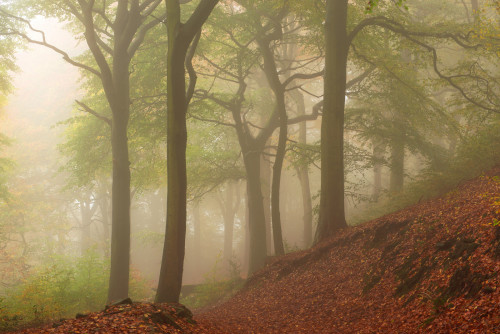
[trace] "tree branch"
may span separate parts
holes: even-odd
[[[194,39],[190,47],[186,56],[185,63],[188,72],[189,78],[189,84],[186,95],[186,103],[188,106],[193,96],[197,80],[197,75],[192,63],[193,58],[199,41],[201,36],[201,30],[199,30]]]
[[[112,121],[111,119],[101,115],[97,112],[92,109],[85,104],[77,100],[74,101],[79,105],[79,106],[83,108],[83,111],[93,115],[99,119],[105,122],[110,126],[112,126]]]

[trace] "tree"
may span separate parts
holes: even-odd
[[[468,102],[486,111],[498,111],[498,97],[490,85],[486,85],[486,89],[477,89],[471,86],[483,80],[485,77],[470,75],[448,75],[441,69],[438,60],[438,51],[424,39],[437,39],[441,41],[451,41],[465,50],[473,50],[481,47],[481,43],[475,43],[471,37],[455,24],[448,26],[447,30],[416,27],[402,24],[395,20],[381,15],[365,18],[354,24],[352,30],[347,31],[348,6],[347,1],[327,0],[326,9],[325,32],[326,49],[325,62],[325,86],[321,148],[321,194],[318,227],[316,234],[316,243],[331,236],[338,230],[346,227],[344,207],[344,179],[343,150],[344,114],[346,90],[345,85],[348,53],[353,41],[360,32],[368,27],[378,27],[399,35],[416,46],[428,52],[431,56],[430,62],[433,70],[438,77],[458,91]],[[368,8],[370,12],[378,1],[370,1]]]
[[[344,148],[344,115],[346,84],[346,75],[348,48],[347,39],[347,14],[348,4],[347,0],[327,0],[326,7],[325,32],[325,67],[323,111],[321,133],[321,190],[318,226],[316,232],[316,240],[318,241],[330,236],[338,230],[347,226],[345,218],[344,203],[344,166],[343,162]]]
[[[112,114],[112,119],[105,117],[83,103],[79,103],[84,110],[109,124],[111,128],[111,139],[113,166],[112,205],[111,266],[108,296],[108,302],[128,297],[130,245],[130,176],[127,131],[130,114],[130,78],[129,65],[148,32],[161,21],[150,16],[162,2],[158,0],[130,1],[119,0],[115,3],[91,0],[61,1],[62,2],[45,1],[26,4],[29,11],[38,14],[42,13],[47,16],[55,16],[66,19],[71,17],[82,32],[97,68],[94,64],[88,65],[74,60],[64,51],[48,43],[44,33],[32,28],[28,21],[2,11],[4,16],[26,23],[31,30],[41,34],[41,40],[35,40],[20,30],[10,30],[4,34],[20,36],[29,42],[45,46],[62,55],[66,61],[97,76],[101,82]]]
[[[181,23],[181,10],[179,0],[165,0],[167,15],[168,53],[167,58],[167,185],[168,189],[167,200],[167,223],[160,275],[155,302],[178,302],[181,288],[185,248],[187,176],[186,167],[186,146],[187,140],[186,115],[189,103],[193,94],[196,82],[196,75],[190,63],[201,34],[201,28],[215,6],[219,0],[202,0],[185,23]],[[185,72],[185,62],[187,65],[190,78],[189,86],[186,93]]]

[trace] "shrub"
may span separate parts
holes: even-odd
[[[12,329],[24,324],[36,324],[67,317],[74,317],[76,313],[84,313],[98,310],[103,308],[106,302],[109,274],[109,261],[94,250],[90,250],[80,257],[62,256],[52,256],[48,262],[33,269],[31,275],[12,290],[5,293],[5,298],[0,299],[0,330]],[[130,295],[135,300],[145,299],[151,290],[147,287],[145,283],[136,272],[131,272]]]

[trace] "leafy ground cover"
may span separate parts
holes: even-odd
[[[25,330],[18,333],[500,333],[500,276],[500,166],[480,177],[463,183],[455,190],[442,197],[422,203],[344,231],[334,238],[311,249],[271,260],[269,264],[250,278],[243,289],[225,303],[197,311],[193,321],[189,311],[177,305],[139,303],[130,305],[118,305],[99,313],[92,313],[81,318],[62,321],[42,328]]]

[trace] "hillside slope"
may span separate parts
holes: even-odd
[[[140,303],[119,305],[75,319],[65,320],[40,328],[31,328],[17,333],[213,333],[221,334],[256,333],[500,333],[500,226],[496,226],[500,217],[500,166],[483,176],[464,183],[446,196],[423,203],[341,232],[338,236],[307,251],[294,253],[278,258],[250,278],[244,289],[228,301],[196,315],[193,322],[190,312],[179,305]]]
[[[500,226],[493,226],[500,218],[500,167],[483,176],[464,183],[446,196],[416,205],[343,232],[338,236],[307,251],[291,254],[276,260],[252,277],[244,290],[226,303],[199,315],[198,319],[214,333],[449,333],[500,333]]]

